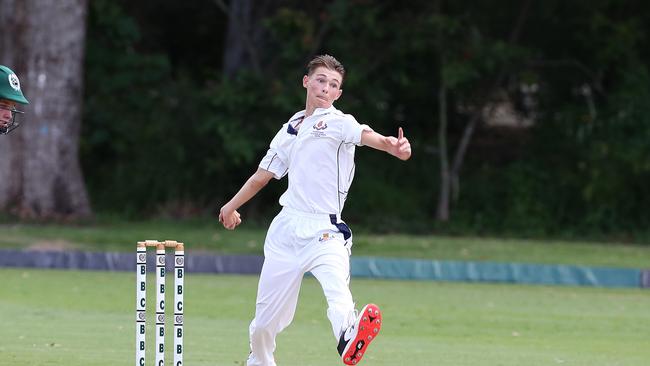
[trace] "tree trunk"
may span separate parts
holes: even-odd
[[[223,0],[214,0],[220,8],[228,17],[228,27],[226,35],[223,60],[223,74],[228,78],[232,78],[240,69],[250,68],[256,73],[260,74],[262,69],[259,52],[264,36],[264,29],[261,23],[261,20],[268,10],[269,1],[237,0],[231,1],[227,6]]]
[[[447,222],[449,218],[450,174],[449,167],[447,139],[447,127],[448,123],[447,114],[447,85],[443,71],[446,63],[445,48],[443,44],[444,37],[440,28],[437,33],[436,42],[438,46],[439,58],[440,84],[438,94],[439,125],[438,132],[438,143],[440,170],[440,187],[438,203],[436,211],[436,220],[443,222]],[[441,14],[442,0],[439,0],[434,3],[435,14]]]
[[[449,205],[449,195],[451,194],[456,201],[459,197],[460,183],[460,173],[466,153],[477,125],[480,120],[482,111],[488,106],[494,109],[494,105],[490,99],[491,94],[501,85],[508,71],[504,68],[499,73],[495,79],[491,88],[487,90],[484,102],[474,113],[472,117],[465,127],[461,138],[454,154],[454,158],[450,169],[448,169],[448,182],[451,188],[451,192],[449,192],[449,186],[445,187],[441,187],[441,193],[438,206],[440,211],[440,207],[444,204]],[[526,0],[522,5],[515,23],[509,37],[509,43],[512,45],[516,44],[524,24],[528,16],[531,4],[531,0]],[[443,189],[446,189],[446,194],[443,198]],[[447,214],[451,211],[448,209]]]
[[[0,209],[8,210],[24,218],[49,219],[72,219],[87,218],[92,215],[79,161],[78,151],[82,109],[83,63],[87,6],[86,0],[0,0],[1,13],[0,19],[13,18],[10,23],[0,23],[2,62],[15,70],[22,82],[23,90],[30,104],[24,107],[26,113],[22,126],[0,140],[0,181],[8,183],[0,185]]]
[[[444,75],[441,78],[441,83],[438,95],[439,113],[439,129],[438,133],[440,169],[440,188],[438,204],[436,214],[436,219],[439,221],[445,222],[449,220],[449,207],[450,185],[450,175],[447,148],[447,97],[447,90],[444,79]]]
[[[18,0],[0,0],[0,63],[9,67],[18,75],[21,81],[23,92],[27,95],[25,81],[26,71],[23,63],[18,62],[22,59],[20,55],[26,54],[24,39],[24,23],[26,8],[25,2]],[[0,209],[5,210],[10,207],[16,207],[22,194],[23,171],[22,166],[24,140],[20,128],[13,131],[10,135],[0,136]]]

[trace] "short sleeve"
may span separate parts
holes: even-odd
[[[259,167],[272,173],[276,179],[280,179],[287,174],[288,170],[290,151],[294,137],[287,132],[287,124],[282,126],[271,142],[266,154],[259,163]]]
[[[288,166],[281,160],[276,152],[272,149],[268,149],[267,153],[262,159],[259,164],[260,168],[270,172],[273,174],[275,179],[280,179],[285,176],[288,172]]]
[[[343,142],[347,143],[351,143],[357,145],[361,145],[361,136],[363,131],[366,130],[373,131],[368,125],[364,124],[359,124],[353,116],[346,114],[342,126],[342,138]]]

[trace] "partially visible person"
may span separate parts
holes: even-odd
[[[8,67],[0,65],[0,134],[7,134],[19,126],[16,115],[24,113],[16,108],[18,104],[24,105],[29,104],[28,100],[26,99],[21,90],[20,82],[16,74]]]

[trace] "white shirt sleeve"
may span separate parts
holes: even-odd
[[[273,173],[275,179],[280,179],[286,175],[288,171],[288,164],[290,149],[293,141],[292,137],[287,131],[287,124],[285,124],[278,132],[271,142],[266,154],[259,163],[259,167],[272,173]]]
[[[260,162],[259,166],[260,168],[273,173],[275,179],[280,179],[285,176],[288,172],[288,168],[286,164],[277,156],[279,155],[272,150],[274,149],[269,149],[265,155]]]
[[[342,124],[342,138],[343,142],[348,143],[352,143],[356,145],[361,145],[361,136],[363,131],[366,130],[372,131],[372,128],[365,124],[359,124],[353,116],[346,114],[344,120]]]

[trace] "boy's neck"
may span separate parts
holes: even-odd
[[[327,108],[319,107],[308,105],[306,105],[305,112],[305,118],[309,117],[314,114],[315,110],[319,108],[323,109],[327,109],[331,108],[331,106]]]
[[[308,103],[307,104],[305,110],[305,117],[310,117],[315,111],[318,107],[315,106],[315,105]]]

